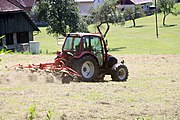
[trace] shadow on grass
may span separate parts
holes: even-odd
[[[178,25],[176,24],[171,24],[173,25],[168,25],[162,26],[159,28],[168,27],[174,27]]]
[[[177,24],[173,24],[171,25],[167,25],[164,27],[172,27],[177,26]]]
[[[147,26],[145,25],[137,25],[139,26],[134,26],[136,27],[132,26],[126,27],[127,28],[141,28]]]
[[[109,48],[108,51],[110,52],[119,51],[123,51],[121,50],[128,48],[126,47],[119,47],[117,48]]]

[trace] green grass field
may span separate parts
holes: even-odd
[[[48,52],[57,52],[55,51],[59,50],[59,46],[57,45],[57,41],[56,37],[54,37],[51,35],[47,34],[46,29],[46,27],[39,27],[39,28],[41,32],[37,35],[34,36],[34,40],[37,41],[41,42],[40,43],[40,50],[41,48],[42,52],[46,52],[48,49]]]
[[[162,16],[160,13],[158,16],[159,37],[159,38],[156,37],[155,28],[155,15],[142,18],[136,20],[137,27],[133,28],[132,25],[132,21],[127,21],[125,25],[124,26],[112,25],[111,26],[110,30],[107,36],[109,52],[112,54],[180,54],[180,15],[176,16],[171,15],[167,16],[166,23],[170,27],[163,27],[162,24]],[[60,50],[60,46],[57,45],[57,39],[52,36],[46,34],[46,28],[40,28],[41,32],[41,33],[35,36],[35,40],[40,42],[40,49],[43,49],[43,51],[55,52],[56,50]],[[90,31],[93,32],[98,31],[93,28],[93,26],[90,26]]]

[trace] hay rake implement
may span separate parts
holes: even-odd
[[[50,63],[41,63],[38,65],[34,64],[30,64],[26,66],[20,64],[13,66],[17,69],[29,69],[32,71],[30,72],[35,72],[42,71],[42,70],[49,73],[53,73],[51,74],[57,77],[58,76],[62,78],[62,83],[70,83],[70,81],[75,80],[77,80],[77,77],[81,78],[82,76],[74,70],[71,68],[66,66],[62,59],[58,58],[56,58],[54,62]]]

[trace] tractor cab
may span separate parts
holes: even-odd
[[[104,43],[100,34],[84,33],[70,33],[66,38],[65,42],[62,48],[62,52],[64,53],[68,53],[72,55],[76,58],[79,58],[86,54],[89,54],[97,58],[98,64],[101,66],[103,66],[103,64],[105,61],[104,59],[105,55],[104,55],[106,47]]]

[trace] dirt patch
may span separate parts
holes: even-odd
[[[32,73],[26,70],[20,71],[5,68],[5,66],[10,67],[17,64],[22,64],[27,65],[31,63],[52,62],[55,56],[51,55],[6,55],[1,57],[0,70],[0,118],[7,120],[16,119],[25,119],[29,112],[28,108],[36,103],[36,111],[37,115],[36,120],[41,120],[46,118],[48,111],[52,111],[52,119],[57,120],[55,119],[65,118],[69,120],[73,119],[88,120],[106,119],[107,120],[135,120],[139,119],[141,120],[145,119],[152,120],[176,120],[180,119],[180,55],[115,55],[120,60],[124,59],[129,71],[129,78],[127,82],[99,82],[94,83],[78,82],[72,82],[69,84],[61,84],[61,81],[51,75],[44,72]],[[106,76],[105,80],[110,80],[111,76]]]

